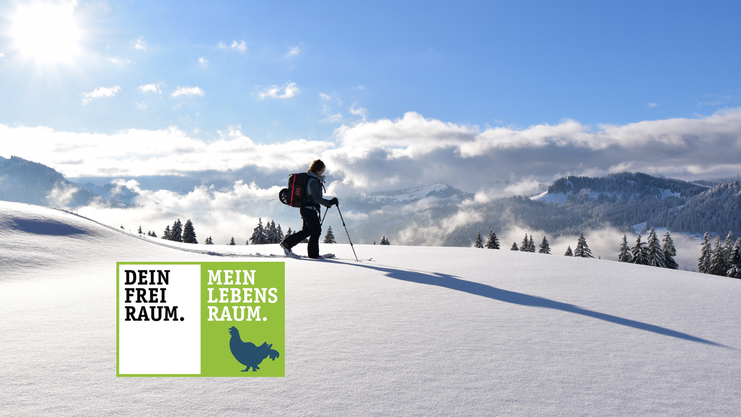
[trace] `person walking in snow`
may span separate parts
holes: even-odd
[[[292,251],[292,248],[309,236],[308,251],[308,258],[322,258],[319,254],[319,239],[321,235],[320,213],[322,204],[328,208],[339,203],[337,198],[327,199],[323,197],[325,164],[321,160],[317,159],[311,163],[308,171],[309,179],[307,185],[307,197],[300,207],[300,213],[303,220],[303,226],[302,230],[294,234],[288,236],[279,244],[287,256],[295,256]]]

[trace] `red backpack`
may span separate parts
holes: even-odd
[[[295,207],[301,207],[307,196],[307,190],[309,177],[308,173],[296,173],[290,175],[288,181],[288,188],[283,188],[279,193],[279,198],[282,203]]]

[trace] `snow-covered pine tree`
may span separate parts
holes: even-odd
[[[229,243],[227,244],[230,245],[236,245],[234,238],[235,237],[231,237],[231,239]]]
[[[483,243],[480,232],[478,232],[474,244],[474,248],[484,248]]]
[[[530,235],[528,245],[528,252],[534,253],[536,252],[536,248],[532,235]]]
[[[210,236],[205,240],[205,244],[208,245],[213,245],[213,242],[211,236]]]
[[[512,244],[511,249],[513,251],[519,251],[520,249],[519,250],[518,246],[516,242],[513,242],[513,246]]]
[[[267,244],[277,243],[276,240],[276,236],[277,232],[274,221],[269,221],[271,222],[266,222],[264,229],[264,242]]]
[[[730,266],[730,258],[732,254],[734,245],[733,236],[732,232],[730,231],[729,231],[727,236],[726,237],[725,244],[723,247],[724,253],[724,257],[726,261],[726,270],[731,267]]]
[[[287,232],[286,231],[285,237],[287,237],[293,234],[293,233],[290,227],[289,228]]]
[[[277,232],[276,237],[277,235],[277,241],[274,243],[280,243],[284,239],[284,235],[281,228],[281,227],[279,223],[276,230]]]
[[[189,243],[196,244],[198,243],[194,229],[192,221],[188,218],[184,226],[182,238],[184,243]]]
[[[390,243],[388,239],[384,236],[383,236],[381,241],[380,244],[381,245],[390,245]]]
[[[182,224],[179,218],[174,223],[171,229],[170,240],[174,241],[181,242],[183,241],[182,234]]]
[[[539,249],[538,253],[545,254],[550,254],[551,250],[548,242],[546,236],[544,236]]]
[[[668,230],[663,237],[663,246],[662,248],[666,265],[666,268],[673,269],[678,269],[678,265],[674,259],[674,256],[676,256],[676,250],[674,246],[673,241]]]
[[[522,242],[519,248],[519,250],[525,252],[529,252],[529,241],[527,233],[526,233]]]
[[[141,224],[138,229],[138,234],[143,234],[143,232],[141,226]]]
[[[162,239],[169,240],[171,240],[171,233],[172,233],[169,225],[167,225],[163,233]]]
[[[636,241],[636,245],[631,250],[632,263],[640,265],[649,265],[648,251],[644,245],[641,241],[641,235],[639,234]]]
[[[713,253],[710,241],[708,231],[704,235],[704,239],[701,245],[701,255],[698,261],[698,272],[703,273],[710,273],[710,266],[711,260]]]
[[[493,229],[489,234],[486,245],[486,248],[491,249],[500,249],[500,246],[499,241]]]
[[[258,244],[263,244],[267,243],[266,241],[265,230],[260,217],[258,225],[254,228],[252,236],[249,238],[249,242],[253,245]]]
[[[632,258],[628,244],[626,235],[624,235],[623,240],[620,246],[620,251],[618,257],[618,262],[623,262],[630,263],[632,262]]]
[[[329,226],[326,233],[323,243],[330,244],[334,244],[336,243],[335,239],[331,226]]]
[[[581,232],[579,236],[577,246],[573,254],[574,257],[593,258],[591,251],[582,232]]]
[[[736,240],[736,241],[731,251],[731,254],[729,260],[729,268],[727,272],[727,277],[737,278],[741,278],[741,237]]]
[[[649,235],[647,239],[647,252],[649,265],[657,267],[666,268],[666,262],[664,258],[664,253],[661,246],[660,242],[657,236],[653,227],[649,230]]]
[[[723,248],[720,243],[720,237],[717,237],[716,240],[711,257],[710,264],[709,273],[714,275],[725,276],[727,275],[726,261]]]
[[[571,248],[570,249],[570,244],[567,249],[567,250],[564,255],[567,256],[574,256],[574,255]]]

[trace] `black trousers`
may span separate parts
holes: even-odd
[[[303,226],[302,230],[285,238],[283,241],[283,245],[291,249],[307,237],[309,237],[308,250],[308,258],[315,258],[319,257],[319,239],[321,235],[320,214],[314,209],[307,207],[301,207],[300,211],[303,221]]]

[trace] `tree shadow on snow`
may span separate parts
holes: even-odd
[[[428,273],[362,264],[338,261],[339,263],[376,270],[382,272],[388,277],[404,281],[428,285],[432,285],[484,297],[498,301],[525,306],[554,309],[597,319],[612,323],[671,337],[731,349],[733,348],[714,342],[687,334],[662,327],[589,310],[573,305],[544,298],[501,289],[488,285],[461,279],[448,274],[436,273]]]

